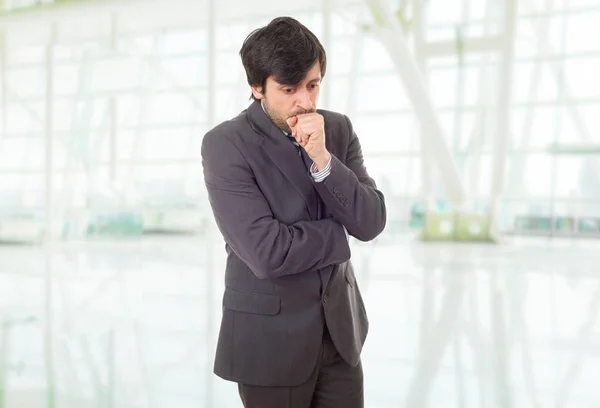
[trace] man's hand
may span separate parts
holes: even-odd
[[[287,123],[292,131],[292,135],[295,137],[297,142],[304,148],[308,155],[315,163],[318,169],[321,170],[325,168],[330,159],[330,154],[326,148],[325,140],[324,121],[323,116],[317,113],[307,113],[288,118]]]

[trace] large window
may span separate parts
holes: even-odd
[[[127,7],[112,14],[106,12],[58,21],[54,37],[51,24],[26,23],[8,27],[3,62],[0,156],[1,209],[6,213],[27,208],[43,213],[45,196],[46,137],[52,137],[54,205],[63,207],[59,213],[68,214],[68,208],[93,204],[100,191],[124,189],[143,197],[152,180],[179,186],[152,191],[175,203],[204,201],[200,157],[201,139],[210,126],[234,116],[248,105],[250,94],[238,52],[249,32],[274,17],[266,12],[241,18],[246,9],[230,10],[230,3],[217,3],[214,48],[204,14],[196,20],[181,11],[166,9],[161,17]],[[540,213],[542,207],[550,215],[586,215],[600,206],[599,163],[589,150],[600,141],[600,122],[594,119],[600,105],[600,82],[595,78],[600,69],[598,38],[600,7],[596,2],[555,1],[550,9],[543,2],[535,9],[519,8],[514,58],[509,134],[499,136],[508,138],[508,157],[501,200],[505,215],[501,220],[503,230],[513,230],[515,216]],[[321,107],[347,113],[361,139],[367,165],[391,197],[401,197],[414,204],[422,200],[421,127],[403,81],[386,48],[368,28],[374,21],[367,6],[359,2],[342,6],[334,2],[328,18],[319,6],[294,14],[324,39],[330,61],[324,83]],[[425,60],[423,78],[462,181],[473,200],[485,207],[491,198],[497,123],[500,55],[495,51],[460,54],[458,45],[455,53]],[[502,34],[502,6],[467,0],[426,2],[424,35],[427,41],[448,41],[460,44],[461,39]],[[405,9],[408,23],[414,13],[411,6]],[[406,33],[411,48],[414,34],[409,28]],[[398,214],[407,223],[410,211]],[[128,205],[143,205],[143,201],[126,201]],[[433,191],[445,191],[438,181]],[[216,59],[208,60],[211,48]]]

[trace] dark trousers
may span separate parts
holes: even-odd
[[[238,384],[239,393],[245,408],[364,408],[363,375],[361,362],[355,367],[351,367],[341,357],[327,335],[323,342],[323,346],[319,363],[310,378],[303,384],[293,387],[263,387]]]

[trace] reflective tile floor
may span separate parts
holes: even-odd
[[[363,356],[367,408],[411,407],[477,408],[600,407],[600,242],[579,240],[512,239],[504,245],[424,244],[407,235],[383,237],[373,244],[353,243],[353,259],[372,325]],[[158,236],[140,240],[63,244],[47,249],[13,246],[0,248],[0,408],[126,408],[241,408],[235,386],[212,375],[212,358],[220,314],[224,249],[220,238]]]

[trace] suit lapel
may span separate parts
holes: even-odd
[[[312,219],[316,219],[316,209],[311,203],[311,193],[313,194],[314,187],[311,181],[307,170],[302,159],[298,154],[292,143],[285,139],[285,135],[281,133],[279,141],[271,140],[265,138],[261,145],[273,162],[289,181],[305,201],[307,208]]]
[[[260,144],[274,164],[288,180],[304,200],[311,219],[317,219],[317,209],[313,203],[314,195],[317,194],[312,183],[309,172],[304,163],[303,159],[298,153],[294,145],[288,140],[286,136],[271,120],[262,109],[260,102],[256,101],[248,109],[249,117],[256,130],[263,135]]]

